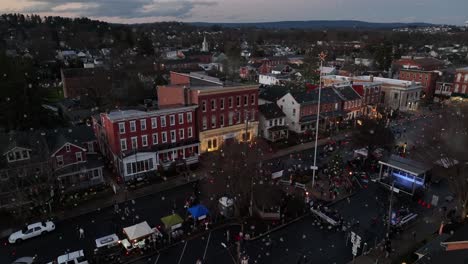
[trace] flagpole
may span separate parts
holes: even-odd
[[[319,123],[320,111],[321,96],[322,82],[322,70],[323,62],[326,56],[322,51],[319,56],[320,60],[320,74],[319,78],[318,97],[317,110],[316,119],[315,138],[314,159],[313,168],[312,185],[312,189],[314,188],[315,184],[316,171],[318,170],[317,163],[317,158],[318,138]]]

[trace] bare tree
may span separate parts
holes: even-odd
[[[468,211],[468,174],[467,163],[468,149],[465,147],[468,146],[468,106],[465,104],[452,102],[449,106],[445,106],[440,113],[433,119],[429,125],[423,128],[422,139],[420,143],[424,148],[435,148],[441,155],[436,159],[443,158],[448,162],[444,175],[448,178],[449,184],[455,196],[460,215],[462,219],[466,218]],[[429,160],[432,162],[436,162],[436,160]]]
[[[211,164],[207,165],[211,167],[211,177],[207,184],[201,186],[204,194],[218,196],[226,195],[235,198],[236,215],[240,216],[244,216],[248,214],[254,185],[263,183],[267,181],[267,177],[263,175],[261,168],[262,166],[262,158],[267,148],[266,143],[260,140],[256,140],[252,142],[238,142],[236,141],[224,144],[217,152],[210,153],[206,156],[206,160]]]

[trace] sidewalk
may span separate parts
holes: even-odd
[[[155,184],[130,191],[124,190],[120,191],[115,194],[111,194],[101,198],[91,200],[74,208],[71,208],[67,210],[56,212],[51,217],[56,221],[60,221],[88,214],[101,209],[102,208],[113,206],[115,202],[120,203],[129,200],[137,199],[149,195],[169,190],[181,186],[197,181],[202,178],[199,177],[187,179],[186,177],[177,176],[159,184]],[[0,238],[7,236],[12,232],[14,227],[10,227],[0,231]],[[197,171],[196,175],[201,175]]]

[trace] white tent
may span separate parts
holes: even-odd
[[[124,232],[127,236],[129,240],[137,240],[144,237],[148,236],[154,233],[153,229],[152,229],[146,221],[145,221],[138,224],[124,228],[123,230]]]

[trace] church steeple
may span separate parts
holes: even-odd
[[[204,36],[204,39],[202,45],[201,51],[204,52],[208,52],[209,50],[208,42],[206,40],[206,36]]]

